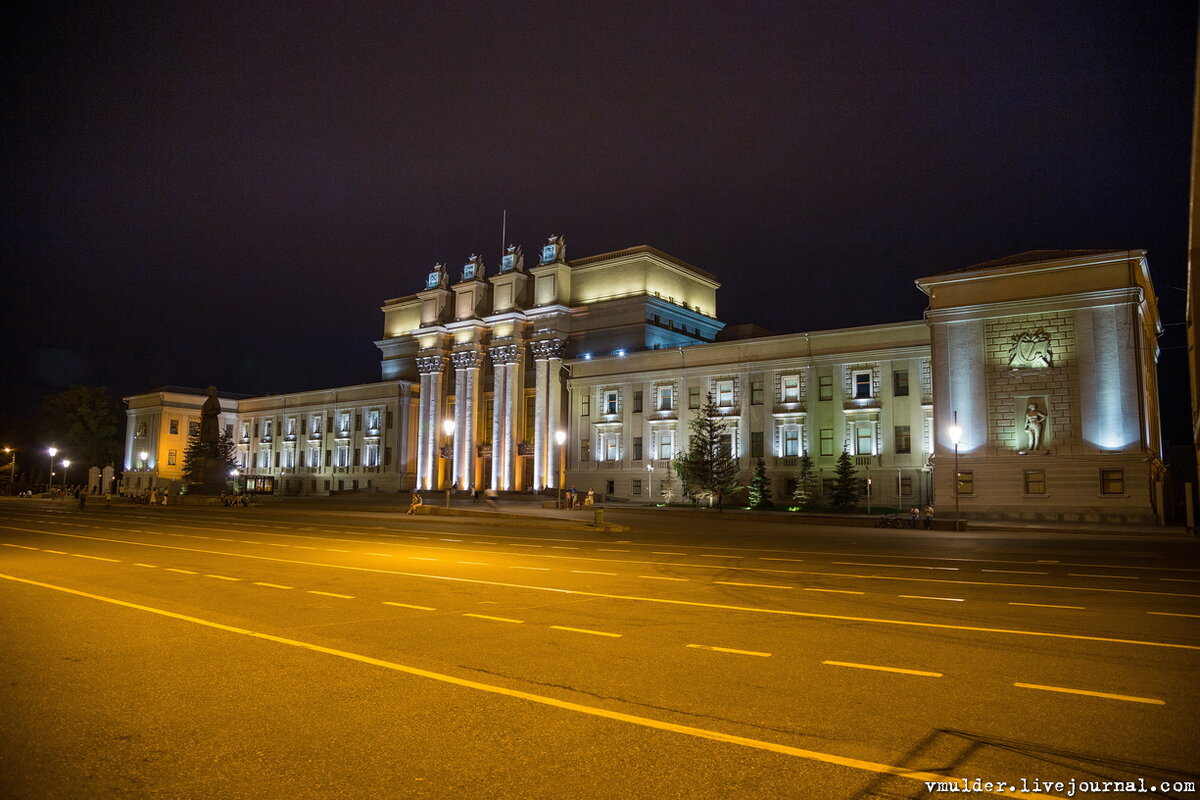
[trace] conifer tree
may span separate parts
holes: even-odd
[[[772,506],[770,483],[767,477],[765,463],[761,456],[756,463],[754,475],[749,488],[749,504],[752,509],[768,508]]]
[[[708,392],[705,403],[690,424],[692,434],[687,452],[678,459],[678,470],[686,492],[695,496],[713,498],[718,491],[726,494],[736,487],[739,468],[736,461],[722,441],[725,434],[725,425],[711,392]]]
[[[841,510],[847,510],[853,507],[858,503],[862,490],[862,482],[856,475],[856,469],[845,447],[837,460],[832,491],[832,505]]]
[[[795,477],[795,487],[792,494],[792,501],[798,509],[803,511],[812,509],[818,504],[818,487],[812,459],[807,453],[800,457],[797,471]]]
[[[198,435],[192,434],[189,438],[187,446],[184,451],[182,472],[185,485],[193,480],[194,466],[195,460],[200,457],[213,457],[214,454],[208,452],[206,446],[201,443]],[[236,468],[236,444],[233,438],[223,432],[219,434],[215,456],[223,462],[225,474]]]

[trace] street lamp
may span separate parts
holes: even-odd
[[[562,491],[565,480],[565,443],[567,436],[566,431],[559,430],[554,433],[555,440],[560,449],[559,468],[559,473],[557,481],[558,489],[558,498],[556,508],[562,508]]]
[[[651,460],[646,466],[648,475],[647,480],[647,497],[654,498],[654,487],[653,480],[654,466]]]
[[[452,459],[453,436],[455,432],[455,420],[448,418],[442,421],[442,428],[446,438],[447,442],[443,452],[448,452],[452,455],[444,457]],[[446,507],[449,508],[451,503],[451,491],[454,481],[454,477],[451,472],[450,479],[446,485]],[[451,460],[451,469],[457,468],[457,465]]]
[[[15,472],[16,450],[13,448],[5,447],[3,449],[5,453],[10,455],[10,483],[9,492],[11,495],[15,487]]]
[[[64,458],[61,462],[63,469],[63,486],[65,491],[67,484],[67,469],[71,462]]]
[[[959,450],[959,445],[962,433],[962,429],[957,422],[957,410],[953,415],[953,423],[948,432],[954,447],[954,484],[955,516],[954,529],[959,531],[960,525],[959,478],[959,464],[958,460]]]
[[[53,479],[54,473],[53,466],[54,458],[58,451],[57,447],[53,447],[48,448],[49,460],[49,470],[48,491],[52,493],[53,485]]]

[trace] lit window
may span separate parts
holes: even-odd
[[[874,455],[874,435],[873,426],[861,423],[855,426],[856,442],[856,455]]]
[[[820,456],[833,456],[833,429],[826,429],[820,429]]]
[[[308,450],[308,466],[311,468],[319,468],[321,465],[321,451],[320,447],[310,447]]]
[[[911,452],[911,439],[910,426],[895,426],[895,452],[899,454],[906,454]]]
[[[1044,470],[1028,470],[1024,472],[1024,493],[1028,495],[1042,495],[1046,493],[1046,474]]]
[[[380,427],[380,419],[381,415],[379,409],[372,409],[367,412],[367,428],[370,430],[378,430]]]
[[[590,439],[582,439],[580,442],[580,462],[588,462],[590,459],[591,444]]]
[[[786,403],[793,403],[799,401],[799,394],[800,382],[798,376],[786,376],[782,378],[782,401]]]
[[[172,435],[178,435],[179,431],[179,419],[171,419],[169,423],[169,433]]]
[[[717,381],[716,390],[717,388],[717,405],[722,408],[728,408],[733,406],[734,402],[734,382],[730,380]]]
[[[606,415],[614,415],[618,413],[618,392],[614,390],[610,390],[605,392],[604,396],[605,412]]]
[[[1101,494],[1108,495],[1124,495],[1124,469],[1104,469],[1100,471],[1100,484]]]
[[[272,435],[272,428],[273,420],[268,419],[263,422],[262,434],[264,438],[269,439]]]
[[[783,456],[788,457],[799,456],[799,426],[784,426],[783,433]]]
[[[296,431],[296,418],[292,417],[286,418],[285,427],[285,435],[290,436],[294,436]]]
[[[674,393],[672,386],[659,386],[658,407],[658,411],[669,411],[673,410]]]
[[[168,451],[168,465],[176,465],[177,453],[176,449],[172,449]]]
[[[619,439],[617,434],[608,434],[604,436],[604,460],[612,462],[619,460]]]
[[[364,452],[363,456],[364,462],[364,466],[371,467],[375,467],[379,466],[379,443],[367,443],[364,448]]]
[[[893,372],[893,397],[909,396],[908,370],[899,370]]]
[[[290,447],[283,449],[283,467],[288,469],[296,467],[295,460],[295,450]]]
[[[674,433],[669,431],[664,431],[659,434],[659,451],[658,458],[665,460],[670,460],[674,454],[673,444],[674,440]]]
[[[832,392],[833,380],[832,376],[818,376],[819,400],[824,401],[832,400]]]
[[[853,377],[854,385],[854,399],[867,399],[872,397],[871,386],[871,372],[856,372]]]
[[[348,467],[350,464],[349,445],[336,445],[334,456],[335,454],[334,466],[339,467]]]
[[[349,412],[339,412],[338,417],[338,431],[342,434],[348,434],[350,430],[351,416]],[[346,466],[349,464],[344,464],[340,466]]]

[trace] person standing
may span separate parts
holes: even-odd
[[[934,508],[932,504],[927,504],[924,509],[924,514],[923,525],[925,530],[931,529],[931,527],[934,515]]]
[[[921,510],[916,505],[910,506],[909,514],[908,527],[911,529],[916,529]]]

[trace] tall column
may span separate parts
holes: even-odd
[[[475,452],[479,411],[480,370],[483,354],[476,350],[464,350],[453,354],[452,359],[455,369],[456,388],[454,458],[454,479],[459,489],[467,489],[475,486]]]
[[[556,338],[536,341],[531,343],[537,371],[535,385],[536,397],[535,412],[535,488],[559,486],[560,447],[555,440],[555,434],[560,428],[562,396],[561,370],[564,341]]]
[[[534,350],[535,364],[535,398],[533,487],[535,491],[552,484],[547,478],[549,436],[547,431],[548,363],[535,344]]]
[[[515,472],[517,443],[520,435],[518,428],[522,406],[522,396],[523,376],[521,366],[523,347],[518,344],[502,344],[491,348],[489,352],[493,362],[494,381],[493,462],[493,487],[506,491],[516,488]]]
[[[491,488],[496,489],[506,488],[502,479],[504,472],[504,444],[503,440],[504,420],[507,415],[506,390],[507,385],[505,357],[501,348],[491,348],[490,353],[493,364],[493,403]]]
[[[443,378],[446,362],[443,354],[419,356],[417,361],[421,384],[418,425],[418,455],[416,488],[430,491],[437,487],[438,479],[439,438],[441,409],[444,401],[444,385]]]
[[[517,449],[522,437],[521,423],[524,411],[524,402],[523,391],[524,383],[521,359],[523,355],[523,348],[518,345],[511,346],[506,377],[508,382],[507,401],[507,413],[505,417],[506,435],[506,467],[507,488],[511,490],[526,488],[520,484],[521,477],[517,473],[518,456]]]

